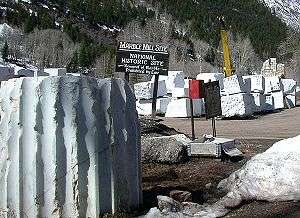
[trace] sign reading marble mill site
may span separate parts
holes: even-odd
[[[138,74],[161,75],[168,75],[169,58],[168,47],[165,45],[158,44],[140,43],[136,43],[120,41],[117,48],[116,63],[116,72],[122,72],[127,74],[131,73]]]

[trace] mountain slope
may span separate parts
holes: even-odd
[[[286,24],[294,29],[299,30],[300,30],[300,0],[263,0],[264,3],[275,12],[275,14],[283,20]]]

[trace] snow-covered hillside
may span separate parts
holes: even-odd
[[[262,0],[265,4],[273,10],[275,11],[276,15],[282,19],[283,21],[287,23],[287,25],[295,29],[300,30],[300,0]]]

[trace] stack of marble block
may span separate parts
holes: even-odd
[[[182,71],[169,71],[167,76],[159,76],[158,96],[156,108],[156,113],[163,115],[166,117],[190,117],[191,114],[190,101],[188,97],[189,93],[189,79],[184,79],[184,75]],[[148,82],[138,83],[134,85],[137,102],[137,110],[140,115],[150,115],[152,111],[152,102],[154,83],[154,77]],[[199,100],[193,100],[194,106],[194,116],[200,116],[203,112],[203,102],[200,98]]]

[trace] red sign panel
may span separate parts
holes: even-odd
[[[197,99],[204,98],[203,86],[204,82],[205,81],[199,80],[189,80],[189,98],[192,99]]]

